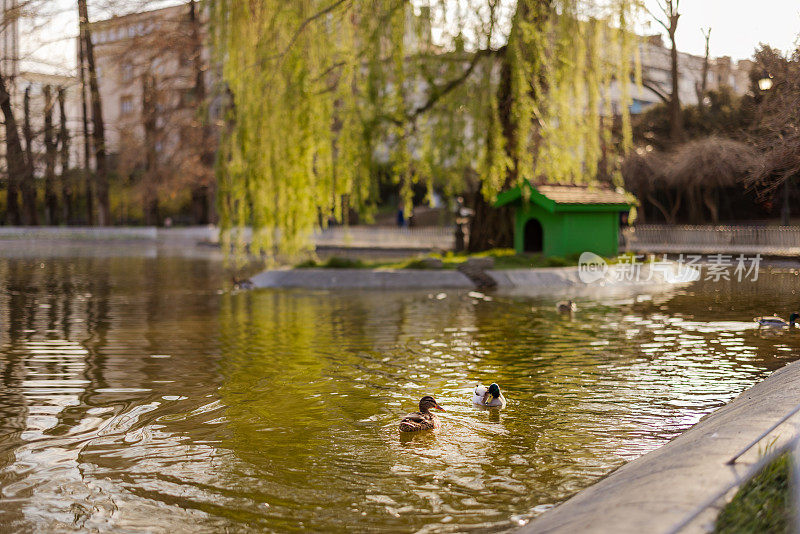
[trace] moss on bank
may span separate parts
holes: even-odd
[[[495,269],[502,269],[573,266],[578,264],[579,255],[573,255],[566,257],[546,257],[542,254],[518,254],[512,249],[494,249],[474,254],[449,252],[441,254],[432,254],[407,258],[402,260],[388,261],[367,261],[338,257],[333,257],[323,262],[310,259],[296,265],[295,268],[357,268],[374,269],[378,268],[393,269],[429,269],[433,268],[454,269],[471,258],[490,257],[494,259]],[[430,260],[441,260],[441,267],[434,267]]]
[[[731,501],[722,509],[717,518],[714,532],[718,534],[739,534],[772,533],[776,534],[792,532],[792,515],[790,479],[790,459],[788,454],[784,454],[768,465],[758,474],[742,486]]]
[[[482,258],[489,257],[494,259],[494,269],[517,269],[578,266],[580,254],[575,254],[564,257],[546,257],[540,253],[519,254],[513,249],[492,249],[487,251],[476,253],[460,253],[448,252],[440,254],[431,254],[414,256],[400,260],[386,261],[365,261],[343,257],[334,256],[324,261],[309,259],[295,265],[294,268],[337,268],[360,269],[454,269],[471,258]],[[628,253],[614,258],[605,258],[608,264],[616,264],[624,257],[629,262],[632,254]],[[437,259],[442,263],[438,266],[433,266]],[[642,262],[640,257],[636,262]]]

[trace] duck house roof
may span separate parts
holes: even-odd
[[[519,205],[526,201],[534,203],[551,212],[560,211],[623,211],[629,209],[634,204],[621,188],[617,190],[602,186],[549,184],[533,185],[528,182],[525,186],[527,190],[523,196],[523,189],[517,187],[500,193],[495,203],[496,207],[512,204]]]

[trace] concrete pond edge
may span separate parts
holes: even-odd
[[[430,269],[340,269],[329,268],[302,268],[298,269],[277,269],[264,271],[252,277],[252,281],[255,288],[359,289],[468,289],[483,288],[474,278],[458,270]],[[573,290],[577,293],[596,290],[618,290],[629,291],[638,289],[669,288],[686,282],[675,280],[674,271],[652,271],[644,264],[635,276],[629,276],[624,267],[611,265],[602,278],[598,278],[588,283],[583,280],[578,266],[569,267],[498,270],[488,268],[483,272],[494,282],[494,286],[500,290],[529,289],[541,289],[550,291]]]
[[[729,459],[800,403],[800,360],[774,371],[770,376],[746,390],[733,400],[701,419],[698,423],[657,449],[623,465],[600,480],[537,518],[518,531],[525,534],[586,532],[591,533],[667,533],[697,512],[699,506],[741,479],[764,451],[767,443],[778,448],[800,434],[800,417],[791,418],[766,437],[733,465],[725,464]],[[709,532],[719,510],[717,505],[704,510],[680,532],[689,534]]]

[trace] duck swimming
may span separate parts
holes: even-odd
[[[755,318],[754,321],[759,324],[759,328],[763,327],[772,328],[795,328],[797,322],[800,318],[800,314],[795,312],[790,315],[788,322],[777,316],[764,316]]]
[[[556,304],[556,309],[558,313],[565,314],[570,314],[577,311],[577,307],[573,300],[569,300],[565,301],[561,301]]]
[[[503,396],[498,385],[496,383],[492,383],[488,388],[480,384],[477,385],[474,391],[473,399],[473,403],[483,406],[504,408],[506,405],[506,400]]]
[[[419,402],[419,411],[406,415],[401,421],[399,425],[400,432],[412,432],[431,429],[435,429],[440,427],[440,423],[438,417],[430,412],[431,409],[445,411],[432,396],[426,394]]]

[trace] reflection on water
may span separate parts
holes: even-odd
[[[232,294],[219,292],[223,278],[218,262],[189,258],[133,257],[0,259],[0,525],[5,530],[75,531],[88,529],[336,531],[357,530],[426,531],[509,530],[625,462],[659,446],[770,372],[800,355],[800,333],[766,336],[753,329],[752,316],[779,312],[784,316],[797,306],[798,275],[792,271],[765,273],[756,284],[698,284],[673,295],[586,300],[572,319],[557,316],[551,300],[498,294],[487,300],[478,293],[258,291]],[[447,408],[441,430],[400,438],[396,424],[428,392]],[[510,403],[503,412],[471,406],[471,390],[478,381],[498,381]]]

